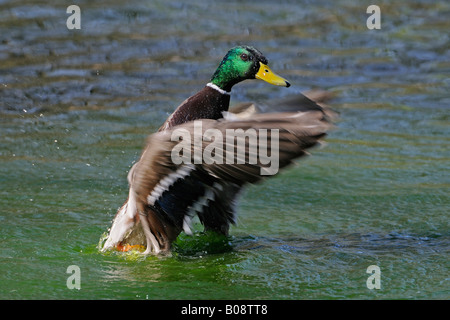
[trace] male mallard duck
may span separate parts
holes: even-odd
[[[231,115],[223,118],[229,107],[231,89],[234,85],[246,79],[260,79],[275,85],[289,87],[289,82],[271,71],[267,60],[259,50],[248,46],[239,46],[230,50],[225,56],[207,85],[196,94],[185,100],[168,118],[157,133],[150,135],[140,159],[131,169],[128,175],[129,195],[124,205],[118,210],[102,250],[113,248],[125,250],[135,245],[147,247],[144,253],[170,252],[171,244],[183,230],[189,234],[191,220],[196,213],[206,230],[211,230],[227,235],[230,223],[235,223],[234,203],[240,190],[248,183],[254,183],[286,166],[295,159],[305,154],[305,150],[317,144],[331,126],[326,110],[301,94],[301,111],[262,113],[252,113],[248,116]],[[245,132],[240,145],[238,136],[223,140],[231,132]],[[275,171],[269,172],[273,164],[267,159],[276,161]],[[227,161],[221,161],[216,157],[225,155]],[[197,158],[209,154],[209,160]],[[266,151],[264,159],[258,152]],[[276,157],[268,159],[268,154]],[[259,145],[252,145],[257,140]]]

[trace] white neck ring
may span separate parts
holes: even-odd
[[[205,85],[217,91],[222,94],[230,95],[230,92],[226,91],[222,89],[216,85],[210,82],[211,83],[207,83],[207,85]]]

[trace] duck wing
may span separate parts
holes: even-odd
[[[153,134],[148,138],[147,145],[138,164],[134,167],[129,187],[134,193],[133,198],[152,214],[156,213],[159,219],[164,220],[163,224],[172,226],[178,233],[182,230],[190,233],[190,221],[196,213],[205,228],[227,234],[230,224],[235,222],[235,202],[240,191],[246,184],[258,182],[277,173],[296,159],[307,154],[306,150],[318,144],[332,126],[322,111],[315,110],[304,112],[260,114],[246,120],[199,120],[179,125],[167,130]],[[224,137],[230,132],[242,131],[248,135],[255,134],[259,145],[256,149],[251,145],[251,136],[238,146],[239,136],[233,136],[231,140]],[[184,144],[183,162],[174,161],[174,152],[180,144]],[[259,155],[261,144],[267,147],[264,155],[271,155],[270,160],[276,161],[276,166]],[[194,133],[201,134],[201,140],[196,142]],[[189,142],[179,137],[192,136]],[[208,156],[218,160],[222,156],[222,161],[211,161]],[[198,155],[204,156],[199,162]]]
[[[321,90],[312,90],[301,94],[301,93],[283,98],[259,102],[245,102],[236,104],[229,108],[229,112],[242,119],[250,117],[255,114],[264,113],[295,112],[320,111],[325,114],[329,121],[335,122],[338,117],[338,113],[325,104],[326,102],[333,98],[333,94],[327,91]]]

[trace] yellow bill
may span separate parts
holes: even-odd
[[[281,86],[289,87],[290,83],[286,80],[273,72],[272,72],[268,66],[260,62],[260,67],[255,77],[258,79],[263,80],[269,83],[274,85]]]

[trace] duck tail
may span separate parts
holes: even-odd
[[[139,218],[137,213],[137,209],[135,197],[132,188],[130,188],[129,196],[126,202],[119,209],[114,219],[107,238],[101,250],[102,252],[115,247],[133,231]]]

